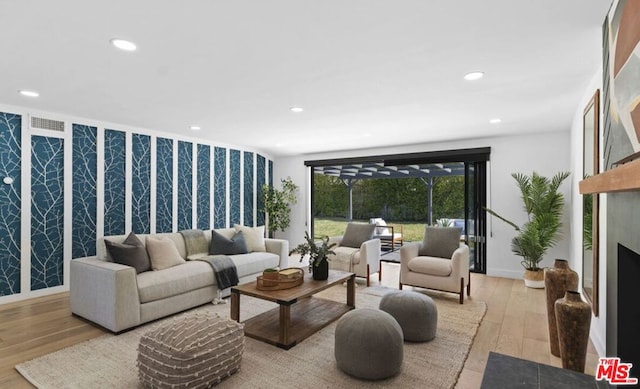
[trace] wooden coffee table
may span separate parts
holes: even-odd
[[[259,290],[256,282],[252,282],[231,288],[231,320],[240,321],[240,296],[245,295],[278,303],[278,307],[258,315],[243,322],[245,335],[285,349],[289,349],[337,319],[347,312],[355,308],[355,274],[341,271],[330,270],[328,280],[318,281],[312,279],[311,275],[306,275],[303,284],[289,289],[271,291]],[[316,293],[347,281],[346,295],[346,304],[317,297],[311,297]]]

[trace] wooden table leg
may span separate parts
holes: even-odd
[[[352,276],[352,277],[347,280],[347,305],[351,307],[355,307],[355,275]]]
[[[239,317],[240,309],[240,296],[239,292],[231,291],[231,300],[230,315],[231,319],[236,321],[239,322],[240,320],[240,315]]]
[[[288,346],[290,342],[290,305],[280,304],[279,309],[279,341],[283,346]]]

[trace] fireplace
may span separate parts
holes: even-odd
[[[640,289],[637,287],[640,282],[640,255],[619,243],[618,246],[618,304],[617,309],[618,313],[617,326],[617,356],[624,362],[633,362],[632,375],[636,377],[640,376],[640,327],[637,321],[640,316]]]

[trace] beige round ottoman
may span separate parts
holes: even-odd
[[[389,293],[383,296],[379,304],[379,308],[394,317],[401,327],[406,341],[420,342],[429,341],[435,338],[437,326],[437,308],[434,302],[429,296],[413,291],[398,291]]]
[[[383,311],[371,309],[358,309],[346,313],[337,323],[335,334],[335,356],[338,367],[347,374],[360,378],[373,380],[386,378],[395,375],[400,371],[403,359],[403,335],[400,326],[392,316]]]
[[[137,363],[140,382],[144,387],[163,388],[203,388],[213,386],[239,370],[244,346],[244,334],[242,324],[213,314],[195,313],[179,317],[144,334],[139,342]]]

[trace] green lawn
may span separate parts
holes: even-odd
[[[343,219],[314,218],[314,235],[317,237],[325,235],[330,236],[338,236],[343,235],[348,222]],[[389,225],[402,226],[403,235],[405,242],[414,241],[422,241],[424,233],[424,230],[426,223],[404,222],[393,222],[395,223],[388,222]],[[367,220],[354,220],[354,222],[358,222],[367,223]],[[399,229],[394,231],[395,232],[401,231]]]

